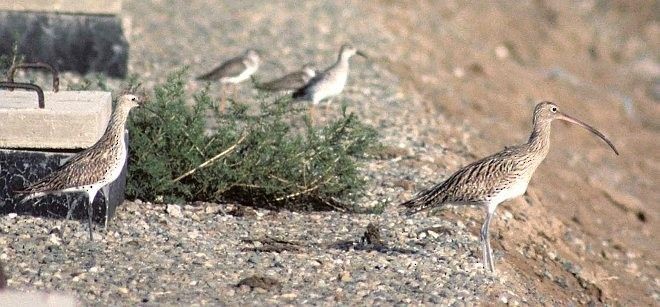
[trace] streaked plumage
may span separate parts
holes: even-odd
[[[294,99],[308,100],[312,101],[314,105],[318,104],[322,100],[331,98],[338,95],[342,92],[347,81],[349,69],[349,60],[353,55],[357,54],[361,56],[366,57],[363,53],[348,44],[342,46],[336,63],[314,77],[304,86],[295,91],[292,95]]]
[[[306,85],[316,74],[316,72],[311,65],[304,65],[301,70],[289,73],[279,78],[259,84],[258,83],[257,88],[264,90],[273,91],[296,90]]]
[[[481,231],[481,239],[484,251],[483,259],[485,267],[494,272],[494,267],[489,239],[489,227],[492,215],[501,202],[523,195],[534,172],[549,152],[551,123],[555,119],[561,119],[582,126],[601,138],[619,155],[612,143],[599,132],[586,124],[559,111],[557,106],[550,102],[542,102],[537,105],[534,111],[533,124],[533,130],[527,143],[507,148],[502,151],[472,163],[460,169],[443,182],[421,192],[412,199],[400,205],[406,207],[406,214],[413,214],[423,210],[448,204],[461,204],[485,206],[487,210],[486,218]]]
[[[103,136],[93,145],[69,159],[63,166],[22,190],[13,192],[20,194],[27,194],[23,201],[51,194],[58,194],[76,192],[86,193],[89,201],[88,208],[88,218],[90,230],[90,241],[92,237],[92,203],[99,190],[119,177],[127,156],[127,149],[124,139],[124,129],[130,110],[141,103],[135,95],[123,95],[119,100]]]
[[[207,73],[197,77],[196,80],[213,81],[218,81],[223,84],[236,84],[246,80],[253,74],[256,72],[260,64],[260,57],[258,52],[252,49],[248,49],[243,55],[227,60],[219,66]]]

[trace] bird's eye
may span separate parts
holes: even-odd
[[[136,101],[137,100],[136,97],[132,97],[131,99],[132,101]]]
[[[552,107],[551,110],[553,113],[557,112],[557,107]]]

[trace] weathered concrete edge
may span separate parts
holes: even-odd
[[[61,13],[76,14],[118,15],[120,14],[122,7],[122,0],[34,0],[11,0],[9,1],[0,1],[0,10],[10,11],[31,12]]]
[[[62,92],[56,93],[46,92],[46,109],[40,109],[29,107],[16,108],[14,100],[22,98],[26,100],[31,99],[32,93],[16,91],[18,92],[2,92],[5,96],[5,101],[0,101],[0,147],[5,148],[25,149],[32,148],[79,149],[86,148],[94,144],[104,133],[112,112],[112,103],[111,92]]]

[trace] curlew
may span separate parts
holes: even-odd
[[[107,127],[101,138],[92,146],[72,157],[60,168],[22,190],[13,192],[19,194],[27,194],[21,202],[51,194],[76,193],[84,193],[87,197],[88,220],[90,240],[93,240],[92,227],[93,201],[98,191],[118,178],[121,173],[127,157],[127,148],[124,137],[125,126],[130,110],[142,104],[139,98],[131,94],[120,97]]]
[[[486,208],[485,220],[480,232],[480,239],[482,246],[484,267],[493,272],[495,271],[489,237],[489,228],[492,217],[498,205],[504,201],[523,195],[535,170],[548,154],[550,143],[551,122],[556,119],[563,120],[580,126],[595,134],[608,144],[618,156],[619,154],[613,144],[601,133],[594,128],[579,120],[560,112],[557,106],[551,102],[540,102],[535,108],[533,115],[533,127],[532,132],[527,143],[506,148],[502,151],[472,163],[460,169],[443,182],[420,192],[412,199],[400,205],[406,207],[406,213],[410,215],[423,210],[448,204],[478,205]]]
[[[344,44],[341,48],[336,63],[314,77],[304,86],[295,91],[292,95],[294,99],[301,100],[311,100],[314,106],[318,104],[321,100],[329,99],[328,106],[332,99],[343,91],[348,78],[349,68],[349,59],[354,55],[358,55],[366,58],[365,54],[349,44]]]
[[[227,85],[234,85],[249,79],[258,69],[261,61],[259,53],[253,49],[248,49],[242,55],[230,59],[224,62],[220,65],[207,73],[197,77],[196,80],[209,81],[219,81],[222,87],[221,109],[224,109],[226,98],[224,86]]]

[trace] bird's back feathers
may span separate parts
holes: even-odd
[[[198,80],[208,81],[212,81],[230,77],[235,77],[241,74],[246,69],[246,65],[243,62],[243,57],[235,57],[223,63],[209,72],[205,74],[201,75],[196,78]]]
[[[454,173],[444,181],[420,192],[410,200],[400,204],[400,206],[406,207],[406,214],[413,214],[428,209],[450,203],[461,204],[483,204],[498,196],[505,189],[519,180],[524,180],[526,175],[520,171],[526,169],[526,163],[535,163],[534,160],[518,162],[515,157],[522,155],[526,145],[520,145],[508,148],[500,152],[469,164]]]

